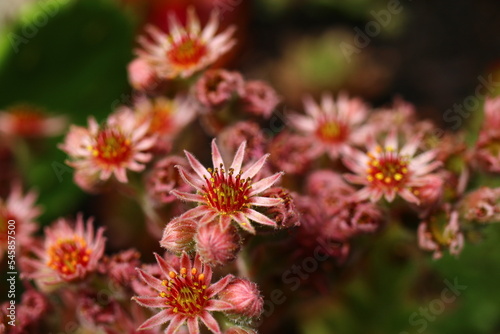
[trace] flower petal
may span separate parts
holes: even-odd
[[[198,317],[192,317],[187,320],[188,330],[189,334],[199,334],[200,332],[198,322]]]
[[[178,314],[177,315],[173,317],[173,318],[168,326],[165,331],[165,334],[172,334],[176,333],[179,328],[186,320],[186,316],[185,316]]]
[[[269,155],[270,154],[265,154],[267,155],[262,156],[259,160],[252,165],[242,174],[241,179],[252,178],[261,170],[267,159]]]
[[[224,289],[225,289],[228,284],[234,279],[234,275],[229,274],[224,277],[217,282],[209,286],[206,291],[208,298],[212,298]]]
[[[256,195],[272,186],[272,185],[285,173],[281,172],[265,178],[253,184],[252,185],[252,189],[250,193],[250,196]]]
[[[187,201],[200,203],[204,203],[205,201],[204,197],[198,194],[194,194],[190,193],[182,192],[175,190],[171,190],[173,191],[169,192],[178,198]]]
[[[255,230],[248,219],[243,213],[239,212],[237,213],[232,215],[232,217],[238,224],[241,228],[252,234],[255,234]]]
[[[244,214],[251,220],[261,224],[275,227],[277,226],[276,222],[272,220],[264,215],[252,209],[245,209]]]
[[[138,329],[139,330],[148,329],[153,327],[158,326],[172,319],[172,315],[168,309],[166,310],[161,311],[144,322]]]
[[[215,334],[221,334],[221,332],[218,324],[211,314],[206,311],[204,311],[200,316],[200,317],[209,330],[210,330]]]
[[[175,269],[169,264],[165,261],[165,259],[156,253],[154,253],[156,260],[164,276],[169,277],[169,273],[172,271],[176,272],[175,271]],[[162,291],[164,290],[164,286],[162,284]],[[160,283],[161,285],[161,280]]]
[[[138,268],[136,268],[137,271],[141,279],[146,283],[153,288],[158,291],[163,291],[164,287],[162,284],[162,281],[154,277],[149,274]]]
[[[220,300],[212,299],[208,301],[206,307],[205,305],[205,310],[210,311],[221,311],[230,310],[234,308],[235,307],[231,304],[227,302],[222,301]]]
[[[206,169],[192,154],[187,151],[184,151],[189,163],[198,176],[202,179],[206,178],[205,177],[209,179],[210,178],[210,174],[209,173]]]
[[[243,161],[244,156],[246,147],[246,141],[243,141],[240,145],[236,153],[230,168],[232,168],[234,170],[234,174],[238,174],[241,170],[241,166]]]
[[[165,308],[166,306],[164,298],[160,297],[133,297],[132,299],[135,301],[140,305],[145,307],[156,308]]]
[[[224,168],[225,170],[225,166],[221,155],[216,143],[215,139],[213,139],[211,145],[212,153],[212,157],[213,167],[216,168]]]
[[[200,185],[199,179],[195,179],[192,175],[186,172],[182,166],[176,165],[178,166],[174,166],[178,169],[179,174],[184,181],[191,186],[197,190],[199,191],[203,190],[201,188],[201,183]]]
[[[249,204],[250,204],[258,206],[270,207],[278,205],[283,202],[283,200],[279,198],[262,197],[256,196],[254,196],[249,199]]]

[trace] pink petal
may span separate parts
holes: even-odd
[[[138,328],[139,330],[148,329],[153,327],[158,326],[172,319],[172,314],[171,316],[170,310],[163,310],[158,313],[147,320]]]
[[[261,169],[265,163],[269,155],[270,154],[267,154],[263,156],[256,162],[251,166],[242,174],[241,179],[251,178],[255,176]]]
[[[187,320],[188,330],[189,334],[200,334],[198,322],[198,317],[192,317],[194,318],[190,318]]]
[[[273,185],[273,184],[285,173],[281,172],[265,178],[253,184],[252,185],[252,191],[250,192],[250,196],[256,195],[257,194],[267,189]]]
[[[221,332],[218,324],[211,314],[206,311],[204,311],[200,316],[200,317],[209,330],[210,330],[215,334],[221,334]]]
[[[210,209],[205,205],[198,205],[197,207],[189,210],[182,215],[183,218],[188,219],[193,219],[199,217],[208,213],[210,213]]]
[[[155,308],[165,308],[166,306],[164,298],[160,297],[133,297],[132,299],[142,306],[146,307]]]
[[[202,191],[201,187],[197,184],[201,183],[199,181],[199,179],[195,179],[192,175],[184,171],[183,167],[181,166],[174,166],[177,168],[180,175],[183,180],[192,187],[199,191]]]
[[[252,209],[246,209],[245,211],[244,209],[244,214],[250,219],[256,222],[261,224],[275,227],[277,226],[276,222],[267,217],[260,213]]]
[[[245,152],[246,146],[246,141],[243,141],[239,147],[236,153],[232,164],[230,168],[234,169],[234,174],[238,174],[241,170],[241,167]]]
[[[233,218],[238,224],[241,228],[247,231],[252,234],[255,234],[255,230],[248,219],[243,213],[239,212],[232,216]]]
[[[282,203],[282,199],[276,198],[264,197],[254,196],[250,198],[249,203],[250,204],[254,205],[259,206],[269,207],[278,205]]]
[[[405,188],[400,191],[399,194],[402,198],[411,203],[414,203],[418,205],[420,204],[420,200],[408,189]]]
[[[221,301],[222,300],[210,299],[205,307],[205,310],[210,311],[221,311],[233,309],[234,307],[233,305],[227,302]]]
[[[181,268],[186,268],[188,273],[189,272],[191,271],[191,265],[192,267],[191,261],[188,255],[184,252],[181,257]]]
[[[187,158],[191,166],[198,176],[202,179],[206,178],[205,177],[209,179],[210,175],[203,165],[190,153],[186,151],[184,151]]]
[[[136,268],[137,271],[142,280],[148,284],[150,286],[158,291],[162,291],[164,290],[164,286],[162,285],[162,281],[154,277],[140,269]]]
[[[169,277],[169,273],[172,271],[175,272],[175,269],[169,264],[165,261],[165,259],[156,253],[154,253],[156,260],[164,276]],[[162,291],[166,288],[162,285]]]
[[[165,334],[174,334],[185,321],[187,317],[179,314],[175,316],[174,316],[167,328],[166,327]]]
[[[190,193],[182,192],[175,190],[171,190],[173,191],[169,192],[178,198],[187,201],[200,203],[204,203],[205,201],[204,197],[198,194],[194,194]]]
[[[225,277],[221,279],[217,282],[209,286],[206,291],[208,298],[211,298],[218,294],[221,291],[226,288],[227,285],[234,279],[234,275],[226,275]]]
[[[213,167],[216,168],[217,168],[221,167],[225,169],[225,166],[221,155],[216,143],[215,139],[213,139],[211,144],[212,154]]]

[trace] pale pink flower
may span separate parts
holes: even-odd
[[[8,109],[7,112],[0,112],[0,133],[10,136],[29,137],[27,138],[56,136],[62,133],[67,124],[67,118],[64,116],[49,116],[36,107],[24,105],[20,105]]]
[[[240,278],[234,278],[219,295],[221,300],[233,305],[233,309],[226,311],[230,314],[232,313],[240,316],[242,315],[247,317],[256,318],[260,316],[263,310],[264,301],[256,284],[246,279]]]
[[[169,34],[164,33],[155,27],[151,26],[147,29],[152,39],[152,41],[144,36],[138,39],[143,49],[136,50],[138,56],[148,62],[150,66],[154,69],[159,77],[167,79],[172,79],[178,77],[186,78],[191,76],[196,72],[203,69],[218,60],[220,56],[228,51],[234,46],[235,42],[232,38],[235,28],[231,26],[221,33],[216,35],[219,24],[219,18],[217,12],[213,10],[209,22],[202,31],[199,20],[193,8],[188,9],[187,27],[183,27],[173,14],[169,15]]]
[[[1,261],[8,247],[10,241],[14,240],[17,250],[29,245],[33,233],[38,229],[34,219],[40,215],[41,211],[40,207],[35,205],[37,194],[32,191],[23,196],[21,183],[13,183],[10,194],[6,200],[0,198],[0,261]]]
[[[150,153],[145,153],[155,144],[156,138],[146,135],[149,128],[149,123],[138,124],[131,110],[122,109],[121,111],[111,115],[104,126],[100,126],[92,116],[88,118],[88,128],[72,126],[63,143],[59,147],[71,157],[68,163],[78,171],[82,171],[89,178],[98,175],[100,180],[105,181],[114,175],[119,182],[127,183],[128,179],[126,173],[127,169],[138,172],[144,169],[145,165],[152,157]]]
[[[30,328],[35,328],[40,324],[38,324],[45,315],[49,308],[47,297],[30,286],[26,286],[27,290],[23,292],[20,303],[16,303],[14,306],[14,317],[9,317],[13,312],[7,308],[12,307],[8,300],[0,305],[0,318],[2,322],[5,321],[5,324],[15,319],[14,325],[8,325],[9,331],[6,333],[21,334],[29,333]],[[0,326],[0,333],[2,333]]]
[[[195,94],[197,98],[205,107],[212,108],[218,107],[229,101],[236,96],[242,96],[244,93],[244,80],[240,73],[221,69],[215,69],[211,70],[207,70],[197,82],[195,86]]]
[[[442,162],[434,161],[436,151],[427,151],[415,156],[420,140],[420,136],[415,136],[403,147],[399,148],[396,132],[393,131],[387,135],[383,148],[372,139],[368,141],[367,154],[352,148],[347,149],[342,162],[356,175],[348,174],[344,176],[349,182],[366,186],[354,194],[357,200],[369,199],[373,202],[378,201],[383,195],[387,201],[392,202],[397,194],[410,203],[420,204],[420,199],[411,191],[415,188],[422,187],[433,181],[426,176],[440,166]]]
[[[242,98],[244,110],[252,114],[266,118],[269,118],[281,100],[275,90],[267,83],[259,80],[246,81]]]
[[[128,77],[129,81],[133,88],[140,90],[147,90],[155,88],[159,83],[159,79],[158,79],[154,70],[149,64],[148,62],[141,58],[136,58],[130,63],[127,68],[128,72]]]
[[[433,258],[438,259],[442,257],[444,248],[449,248],[450,254],[457,255],[461,252],[464,242],[464,237],[459,224],[459,215],[457,211],[453,211],[444,217],[440,216],[431,216],[428,220],[421,223],[418,228],[418,237],[419,247],[424,250],[433,252]],[[440,220],[448,218],[448,222],[444,226],[444,228],[440,228]]]
[[[170,99],[163,97],[159,97],[151,99],[144,97],[138,99],[134,104],[134,110],[139,124],[149,124],[147,135],[156,137],[155,149],[161,152],[168,152],[175,138],[194,118],[196,113],[197,107],[193,99],[185,97],[181,95],[177,95],[174,99]]]
[[[156,278],[137,268],[140,278],[156,291],[156,295],[139,296],[132,298],[142,306],[161,310],[142,324],[138,330],[148,329],[169,322],[164,334],[174,334],[178,328],[187,323],[189,334],[200,334],[199,321],[201,320],[212,333],[220,334],[221,330],[217,322],[210,312],[217,311],[225,311],[234,308],[231,304],[220,300],[216,297],[227,285],[232,279],[232,275],[227,275],[216,283],[211,284],[212,276],[212,270],[209,265],[204,265],[196,255],[193,264],[185,252],[180,261],[180,266],[176,268],[172,266],[161,257],[155,254],[157,262],[162,274],[162,279]]]
[[[319,148],[319,153],[327,153],[332,159],[336,159],[343,149],[354,144],[359,144],[358,140],[361,140],[358,129],[360,124],[365,118],[367,114],[367,107],[362,100],[357,98],[350,99],[344,94],[340,94],[335,102],[331,94],[324,94],[321,99],[321,103],[317,104],[310,96],[306,96],[303,102],[306,116],[295,114],[289,116],[290,123],[297,130],[306,135],[311,136],[316,139],[316,144]]]
[[[255,233],[255,228],[251,225],[250,220],[265,225],[276,227],[276,222],[252,208],[253,206],[264,207],[274,206],[280,203],[280,199],[259,196],[262,192],[270,187],[281,177],[282,173],[277,173],[258,181],[256,176],[265,164],[268,155],[262,156],[259,160],[243,171],[242,164],[245,152],[246,142],[242,143],[238,149],[231,165],[227,168],[223,161],[214,139],[212,145],[212,159],[214,168],[205,169],[197,159],[187,151],[184,151],[190,164],[198,177],[188,173],[180,166],[179,172],[184,181],[197,190],[196,194],[185,193],[174,190],[172,193],[181,199],[198,203],[197,207],[192,209],[185,213],[185,217],[193,219],[201,217],[199,224],[205,224],[218,219],[224,229],[234,220],[241,228],[251,233]]]
[[[162,238],[160,241],[160,245],[164,248],[173,253],[181,253],[185,251],[188,252],[194,249],[194,238],[196,233],[197,225],[195,221],[191,219],[185,219],[181,216],[171,220],[165,227]]]
[[[30,271],[23,274],[27,278],[34,279],[41,284],[40,288],[49,288],[59,283],[76,281],[84,279],[91,273],[96,271],[98,267],[99,261],[103,256],[105,244],[105,239],[103,236],[104,228],[100,227],[94,235],[93,219],[88,219],[85,227],[82,215],[78,215],[74,228],[66,219],[60,219],[53,225],[45,229],[45,239],[42,247],[31,249],[38,259],[24,258],[26,267],[30,267]]]
[[[130,283],[130,277],[132,277],[136,274],[135,269],[140,263],[140,253],[134,249],[127,249],[129,250],[122,251],[111,256],[104,256],[101,260],[98,266],[98,272],[106,276],[114,283],[121,286],[128,286]]]
[[[212,266],[217,266],[226,264],[234,260],[241,247],[239,234],[234,226],[230,226],[224,229],[217,222],[204,224],[199,226],[195,236],[196,244],[196,250],[203,262]]]

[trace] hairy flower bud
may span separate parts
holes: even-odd
[[[165,248],[169,251],[173,253],[180,253],[184,251],[188,251],[192,250],[193,244],[193,239],[195,235],[197,226],[196,222],[190,219],[186,219],[181,216],[170,221],[166,226],[164,230],[162,239],[160,241],[160,245]]]
[[[240,248],[240,238],[235,227],[231,226],[224,230],[219,223],[211,223],[207,224],[204,224],[199,227],[195,238],[197,251],[204,263],[214,266],[218,265],[222,265],[234,260]]]
[[[254,318],[260,316],[263,310],[263,305],[264,303],[256,284],[245,279],[239,278],[235,278],[219,295],[220,299],[233,305],[233,309],[227,311],[228,313],[246,316]]]

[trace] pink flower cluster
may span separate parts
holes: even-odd
[[[282,99],[270,84],[256,80],[245,81],[240,72],[209,67],[235,45],[233,26],[220,33],[216,11],[203,29],[193,9],[189,9],[185,27],[172,14],[168,34],[149,26],[147,36],[140,37],[137,55],[128,68],[130,84],[138,93],[131,105],[121,106],[100,122],[90,115],[87,126],[72,125],[59,148],[68,155],[67,164],[75,169],[74,182],[83,190],[92,194],[121,193],[134,200],[144,215],[144,221],[136,222],[146,243],[153,241],[155,263],[133,248],[116,251],[118,242],[102,223],[78,214],[75,221],[63,217],[41,230],[36,221],[41,212],[34,191],[23,195],[21,184],[14,183],[8,197],[0,200],[0,260],[7,255],[7,221],[16,220],[21,279],[27,287],[19,306],[18,333],[32,331],[45,321],[42,313],[52,310],[60,320],[60,329],[72,322],[79,332],[112,333],[199,333],[205,329],[216,334],[256,333],[255,325],[265,307],[259,285],[267,283],[266,273],[300,255],[313,252],[337,260],[334,266],[348,265],[359,239],[382,235],[387,229],[402,229],[414,238],[413,246],[431,252],[436,260],[447,252],[458,256],[468,239],[465,231],[478,231],[486,224],[500,221],[500,189],[486,186],[475,189],[471,179],[483,173],[500,174],[500,98],[486,100],[485,120],[476,142],[469,148],[460,135],[440,132],[431,122],[418,120],[413,105],[400,99],[382,108],[374,108],[360,98],[324,92],[318,101],[305,94],[302,111],[284,113],[282,131],[269,131],[269,124]],[[11,136],[27,136],[14,113],[1,113],[1,131]],[[49,136],[60,130],[60,118],[35,121],[32,135]],[[1,304],[0,315],[6,315],[8,305]],[[114,214],[111,203],[105,210]]]

